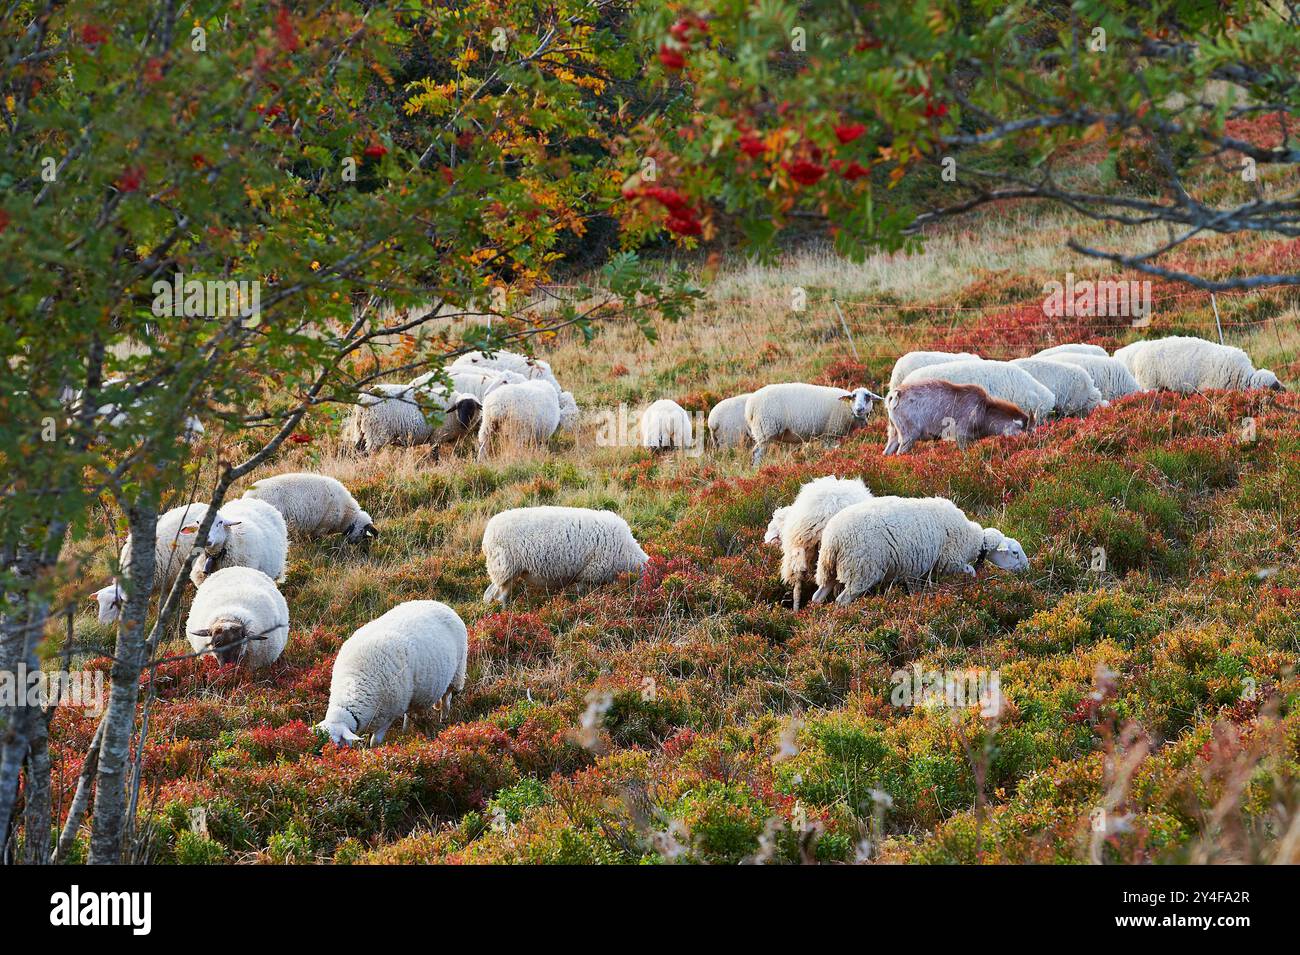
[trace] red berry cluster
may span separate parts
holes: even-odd
[[[668,187],[650,186],[633,189],[625,189],[623,193],[624,199],[651,199],[663,205],[669,214],[665,226],[673,234],[697,236],[703,232],[696,212],[678,191]]]
[[[666,68],[674,71],[684,69],[686,62],[685,53],[689,51],[693,40],[704,36],[708,31],[707,23],[696,14],[686,14],[675,22],[669,29],[670,39],[661,43],[658,53],[659,60]]]

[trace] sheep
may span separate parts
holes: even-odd
[[[262,501],[276,508],[281,514],[289,531],[298,536],[313,537],[342,532],[350,542],[361,542],[377,537],[378,532],[369,513],[362,509],[344,485],[334,478],[318,474],[298,472],[281,474],[256,481],[242,497]]]
[[[130,419],[130,410],[138,404],[139,398],[131,400],[126,406],[109,402],[96,408],[96,418],[97,422],[115,430],[127,424]],[[182,440],[191,444],[200,441],[205,433],[205,427],[195,415],[186,415],[182,420]],[[83,394],[81,390],[65,387],[61,393],[60,401],[66,406],[70,417],[68,422],[70,426],[81,411]],[[102,389],[109,390],[127,385],[127,378],[117,377],[103,382]]]
[[[640,415],[639,430],[642,447],[655,451],[690,448],[693,444],[693,434],[690,416],[686,410],[670,399],[660,399],[648,406]]]
[[[980,355],[964,352],[956,353],[941,351],[911,351],[900,357],[895,363],[890,377],[889,388],[893,389],[900,385],[913,370],[931,365],[947,363],[953,361],[980,360]]]
[[[439,375],[446,378],[455,392],[465,395],[471,395],[482,401],[492,391],[506,384],[519,383],[530,379],[514,372],[496,369],[467,366],[458,367],[449,366],[439,371],[432,371],[418,377],[409,382],[409,386],[416,389],[439,385]]]
[[[823,532],[816,577],[819,586],[811,601],[821,604],[837,593],[836,603],[847,604],[882,582],[903,581],[910,589],[935,576],[950,573],[973,575],[986,557],[997,567],[1012,571],[1024,571],[1030,565],[1021,544],[992,528],[982,528],[946,498],[905,498],[880,496],[846,508],[829,520]]]
[[[431,444],[436,447],[453,441],[472,430],[481,412],[481,402],[474,396],[448,390],[441,386],[420,387],[398,384],[381,384],[372,387],[370,393],[362,394],[340,433],[342,441],[362,453],[376,451],[388,445],[410,446]],[[444,420],[441,429],[435,429],[428,412],[442,413]]]
[[[832,476],[826,476],[804,484],[783,519],[780,534],[782,549],[781,580],[793,588],[793,610],[800,610],[803,584],[814,579],[823,531],[830,518],[845,508],[869,499],[872,495],[860,479],[843,479]]]
[[[745,403],[746,425],[755,444],[752,462],[755,466],[760,462],[768,446],[774,442],[795,443],[821,438],[825,441],[841,438],[865,424],[875,401],[884,400],[865,387],[849,391],[840,388],[802,383],[782,383],[764,386],[752,393]]]
[[[572,430],[578,423],[580,416],[580,411],[572,392],[566,391],[560,391],[558,395],[560,414],[558,428],[564,430]]]
[[[541,506],[512,509],[497,514],[489,520],[483,535],[482,546],[491,583],[483,595],[483,603],[499,602],[504,605],[515,588],[522,585],[543,589],[559,588],[574,583],[594,585],[609,581],[624,573],[641,571],[648,559],[623,518],[612,512],[570,507]]]
[[[1054,409],[1056,402],[1055,394],[1026,371],[1008,362],[981,359],[957,361],[926,366],[911,372],[904,380],[904,384],[930,380],[944,380],[956,384],[973,384],[981,386],[991,397],[1014,405],[1031,416],[1031,425],[1046,418]]]
[[[1063,416],[1085,416],[1104,403],[1104,399],[1088,373],[1080,366],[1044,358],[1031,357],[1014,359],[1010,363],[1027,372],[1052,392],[1056,400],[1054,413]]]
[[[196,654],[213,653],[221,664],[246,663],[251,669],[261,669],[274,663],[283,653],[288,640],[289,614],[285,599],[269,576],[258,569],[246,566],[227,566],[211,574],[198,589],[191,606],[186,626],[187,639]]]
[[[469,642],[465,624],[450,606],[432,599],[403,602],[356,630],[342,645],[334,663],[325,719],[315,727],[339,745],[361,742],[360,732],[371,730],[371,746],[380,744],[394,721],[416,706],[448,710],[455,694],[464,690]]]
[[[215,539],[210,533],[203,554],[193,565],[190,576],[195,585],[199,586],[219,568],[238,566],[255,568],[277,581],[284,579],[288,545],[287,525],[279,510],[270,504],[253,498],[243,497],[224,504],[218,513],[227,528],[223,539]]]
[[[746,446],[752,442],[745,420],[745,405],[752,392],[747,392],[721,400],[711,410],[706,421],[713,445],[721,449]]]
[[[788,505],[776,508],[765,531],[764,544],[782,543],[784,527],[792,506]]]
[[[453,361],[449,369],[471,368],[513,372],[522,375],[525,379],[546,381],[560,392],[561,388],[549,364],[545,361],[516,353],[503,350],[490,354],[480,351],[462,355]]]
[[[1066,352],[1057,354],[1046,360],[1074,365],[1086,371],[1101,394],[1104,401],[1109,402],[1141,390],[1140,386],[1134,377],[1122,363],[1113,358],[1087,354]]]
[[[507,385],[492,392],[484,402],[479,430],[478,461],[484,461],[493,445],[502,438],[513,443],[538,446],[546,444],[559,426],[561,415],[559,393],[549,384],[543,381],[527,381],[522,383]]]
[[[170,509],[157,519],[155,534],[155,569],[152,589],[159,589],[166,595],[180,575],[195,544],[194,535],[207,513],[207,503],[193,503]],[[107,625],[117,621],[125,596],[117,580],[90,595],[98,604],[98,622]],[[226,522],[218,512],[208,533],[207,539],[220,545],[226,541]],[[119,557],[119,567],[129,567],[133,543],[132,538],[128,535]]]
[[[884,403],[889,418],[888,439],[883,455],[906,454],[920,440],[946,439],[955,440],[959,448],[965,448],[970,441],[985,437],[1022,434],[1030,425],[1030,416],[1014,404],[991,397],[986,390],[976,384],[957,384],[944,380],[907,382],[890,392]]]
[[[1186,393],[1215,389],[1244,390],[1259,388],[1282,390],[1282,386],[1273,372],[1267,369],[1256,369],[1248,355],[1241,349],[1187,336],[1172,336],[1165,338],[1136,342],[1117,350],[1114,357],[1130,371],[1139,386],[1145,390],[1163,389]]]
[[[1037,358],[1045,358],[1062,354],[1086,354],[1109,358],[1107,351],[1100,346],[1092,344],[1076,343],[1065,343],[1040,350],[1030,357]]]

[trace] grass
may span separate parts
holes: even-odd
[[[659,457],[598,443],[599,411],[670,396],[694,408],[774,380],[883,384],[898,353],[963,333],[1027,352],[1066,332],[1030,315],[999,339],[987,332],[1072,265],[1056,249],[1066,232],[1118,242],[1106,229],[1018,208],[934,238],[924,255],[877,256],[858,266],[810,249],[769,267],[744,263],[718,276],[698,314],[647,343],[631,325],[608,324],[590,347],[562,337],[538,346],[587,413],[579,427],[539,453],[509,451],[488,463],[400,448],[359,459],[339,452],[336,419],[323,415],[307,424],[313,443],[286,450],[248,481],[287,470],[315,470],[342,479],[377,520],[382,536],[364,553],[336,541],[294,541],[285,592],[292,612],[290,645],[279,664],[258,675],[195,660],[164,666],[155,676],[143,799],[151,858],[161,861],[477,862],[998,861],[1235,861],[1300,859],[1300,718],[1295,711],[1300,625],[1300,406],[1292,395],[1133,396],[1084,420],[1054,422],[1025,437],[882,459],[883,418],[833,450],[814,444],[778,452],[756,473],[745,451]],[[1034,562],[1028,575],[945,580],[915,595],[894,588],[849,606],[791,611],[776,552],[760,542],[770,513],[808,479],[828,473],[862,476],[876,493],[941,494],[1024,543]],[[339,751],[309,729],[324,713],[332,658],[351,631],[403,599],[443,599],[471,626],[469,687],[448,715],[416,714],[376,750]],[[478,544],[487,519],[507,507],[547,503],[617,509],[653,556],[645,575],[590,592],[529,596],[501,612],[478,602],[487,581]],[[971,711],[890,705],[892,675],[910,667],[998,672],[1006,705],[993,721]],[[1221,299],[1232,340],[1296,383],[1295,296]],[[55,786],[65,805],[94,721],[67,709],[54,722]],[[67,555],[96,568],[76,589],[97,588],[112,541],[107,525]],[[1209,305],[1189,297],[1156,312],[1158,329],[1204,321]],[[113,635],[85,612],[75,622],[77,642],[107,652]],[[898,305],[957,305],[970,309],[908,324]],[[1097,836],[1088,822],[1099,804],[1121,823]],[[794,287],[808,290],[806,311],[789,309]],[[1135,758],[1127,776],[1114,774],[1125,754]],[[845,306],[851,341],[830,300]]]

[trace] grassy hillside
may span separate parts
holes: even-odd
[[[1078,337],[1114,346],[1138,334],[1109,320],[1044,320],[1042,282],[1086,269],[1058,252],[1069,224],[1011,207],[935,240],[921,257],[879,257],[860,267],[811,251],[769,268],[735,266],[707,276],[710,298],[691,321],[662,328],[656,345],[614,323],[590,347],[561,339],[537,344],[587,413],[582,426],[537,455],[510,453],[482,467],[464,457],[391,449],[359,461],[337,451],[338,422],[323,415],[311,423],[312,442],[287,451],[257,475],[312,468],[344,480],[383,531],[368,554],[338,542],[295,542],[286,585],[293,627],[285,657],[264,675],[192,660],[160,666],[151,678],[143,807],[153,860],[396,862],[876,861],[1300,860],[1300,679],[1294,670],[1300,643],[1300,403],[1293,394],[1134,395],[1083,420],[1055,421],[1026,436],[882,459],[884,415],[837,449],[813,445],[776,453],[755,473],[745,451],[654,458],[636,448],[597,445],[598,412],[668,396],[699,412],[726,395],[783,379],[882,387],[895,356],[915,345],[972,348],[1002,358]],[[913,594],[897,587],[851,606],[794,611],[778,577],[779,551],[761,543],[768,516],[808,478],[861,475],[876,494],[949,495],[974,518],[1021,540],[1033,563],[1023,577],[988,570]],[[324,714],[333,655],[353,629],[404,599],[446,600],[471,626],[468,688],[448,714],[419,715],[378,749],[338,750],[309,729]],[[499,613],[478,602],[487,583],[479,543],[486,520],[504,508],[547,503],[617,509],[653,556],[645,576],[589,592],[529,596]],[[1293,387],[1300,381],[1296,292],[1219,298],[1226,334]],[[974,709],[891,706],[892,673],[917,665],[924,671],[996,671],[1006,704],[995,720]],[[1151,330],[1214,335],[1209,297],[1159,285]],[[52,729],[56,784],[65,805],[95,721],[65,708]],[[1294,269],[1300,248],[1210,240],[1197,248],[1202,270],[1223,272],[1268,261]],[[88,612],[76,619],[76,640],[109,650],[113,635]],[[1097,806],[1108,812],[1104,833],[1089,825]],[[807,309],[791,311],[794,289],[807,291]],[[103,583],[103,561],[83,589]],[[98,554],[110,552],[107,519]],[[1091,569],[1099,546],[1107,567]]]

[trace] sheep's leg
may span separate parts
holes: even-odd
[[[482,600],[485,603],[490,603],[497,598],[500,590],[496,583],[491,583],[484,593]]]
[[[908,438],[900,440],[895,450],[895,454],[902,455],[907,453],[911,450],[915,443],[915,438]]]
[[[802,578],[797,578],[793,585],[793,609],[797,612],[800,608],[801,602],[802,582]]]
[[[387,732],[391,725],[393,719],[390,719],[376,728],[372,733],[370,744],[373,747],[382,744]]]
[[[866,592],[866,588],[861,588],[845,586],[836,599],[836,603],[843,605],[847,605],[860,597]]]
[[[830,584],[819,586],[810,599],[812,603],[817,604],[824,603],[831,596],[833,588]]]
[[[764,455],[766,449],[764,443],[756,443],[752,458],[752,465],[757,467]]]

